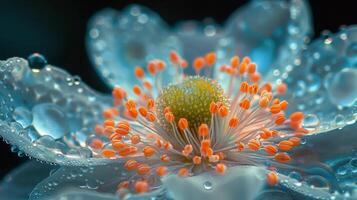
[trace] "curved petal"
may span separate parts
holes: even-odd
[[[95,92],[82,83],[78,77],[74,77],[62,70],[52,66],[48,65],[41,69],[30,69],[26,60],[19,58],[12,58],[0,63],[0,134],[5,140],[30,157],[51,163],[56,163],[68,165],[78,165],[92,163],[101,164],[105,163],[103,159],[92,159],[92,152],[87,146],[86,141],[93,133],[93,127],[97,121],[102,119],[101,115],[103,108],[108,106],[111,100]]]
[[[67,191],[59,194],[55,196],[51,196],[51,200],[61,200],[66,199],[85,200],[117,200],[118,198],[114,195],[109,194],[105,194],[98,192],[89,191],[83,190],[69,190]]]
[[[1,181],[0,186],[0,195],[2,199],[21,200],[27,200],[30,193],[35,186],[37,184],[50,175],[51,170],[55,169],[56,167],[50,165],[44,164],[39,163],[34,161],[31,161],[24,164],[17,168],[9,174]]]
[[[132,176],[132,173],[127,173],[123,168],[121,163],[113,163],[100,166],[83,166],[85,167],[70,166],[62,167],[55,172],[49,177],[37,185],[30,195],[30,199],[51,199],[57,197],[61,197],[62,193],[63,194],[73,193],[73,191],[77,191],[74,193],[85,193],[89,192],[92,194],[96,194],[100,193],[105,194],[108,196],[114,196],[116,193],[118,184],[122,181],[128,179],[128,176]]]
[[[351,26],[336,34],[327,36],[323,38],[318,39],[311,44],[303,54],[302,58],[293,66],[289,68],[290,72],[282,76],[282,80],[288,84],[289,90],[286,97],[290,103],[289,110],[302,110],[306,115],[304,122],[306,127],[319,132],[326,130],[342,127],[348,124],[352,124],[356,121],[357,113],[357,56],[356,52],[357,42],[357,26]]]
[[[259,72],[265,77],[272,74],[273,69],[283,70],[288,65],[293,63],[300,53],[304,45],[304,39],[312,33],[309,6],[304,0],[256,0],[237,10],[229,19],[225,27],[225,31],[226,37],[221,40],[218,49],[219,55],[229,58],[236,54],[240,56],[248,56],[257,64]]]
[[[126,88],[131,88],[136,83],[136,79],[133,73],[134,66],[146,66],[147,61],[154,58],[166,60],[170,50],[180,50],[175,37],[172,37],[170,33],[167,29],[167,25],[153,12],[146,8],[135,5],[126,8],[120,13],[111,9],[105,9],[94,16],[90,21],[88,26],[87,47],[88,52],[93,64],[104,80],[110,87],[119,84]],[[169,79],[172,77],[170,70],[166,70],[164,78]]]

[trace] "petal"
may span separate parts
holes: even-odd
[[[0,134],[5,140],[27,155],[46,162],[74,165],[79,165],[89,163],[104,164],[103,159],[92,159],[92,151],[87,147],[86,140],[94,133],[93,128],[96,122],[102,118],[101,114],[104,107],[108,106],[111,100],[93,91],[76,77],[70,75],[64,71],[55,67],[48,65],[42,69],[30,69],[26,60],[19,58],[13,58],[0,62]]]
[[[148,60],[156,58],[166,60],[169,54],[169,51],[174,49],[179,50],[176,38],[172,37],[167,29],[167,25],[162,21],[158,15],[146,8],[135,5],[126,8],[120,13],[111,9],[102,10],[91,19],[88,26],[87,47],[89,54],[93,64],[103,79],[109,86],[113,86],[119,84],[125,88],[131,88],[136,81],[133,71],[135,66],[140,66],[145,67]],[[172,78],[170,70],[165,70],[163,78],[168,79]]]
[[[227,169],[227,172],[223,176],[211,173],[205,173],[194,177],[182,178],[175,175],[171,175],[163,179],[163,185],[176,200],[195,199],[206,199],[204,200],[222,199],[251,200],[255,198],[258,193],[263,187],[265,184],[265,176],[266,170],[262,168],[249,166],[238,166]]]
[[[51,199],[54,200],[75,199],[76,200],[117,200],[118,198],[114,195],[108,194],[104,194],[97,192],[82,190],[69,190],[67,191],[59,194],[55,196],[51,196]]]
[[[356,49],[357,45],[357,26],[352,26],[333,35],[329,35],[324,38],[320,38],[313,42],[303,54],[302,58],[296,64],[287,70],[292,70],[287,74],[282,74],[283,82],[287,83],[289,87],[289,92],[286,97],[289,102],[289,110],[299,110],[304,111],[305,115],[304,125],[309,128],[317,132],[342,127],[348,124],[353,124],[357,116],[357,59]]]
[[[240,56],[248,56],[257,64],[259,72],[266,76],[271,73],[274,69],[282,69],[287,65],[292,64],[295,59],[299,54],[304,44],[304,40],[312,31],[309,8],[307,3],[303,0],[275,1],[277,0],[260,0],[256,1],[252,1],[244,7],[238,9],[228,20],[225,29],[226,37],[220,41],[219,54],[224,57],[229,58],[236,54]]]
[[[0,194],[1,198],[5,199],[22,200],[27,200],[30,193],[35,186],[37,184],[47,177],[50,173],[55,167],[50,165],[44,164],[39,163],[34,161],[31,161],[24,164],[17,168],[9,174],[1,181],[0,186]]]
[[[94,195],[100,195],[105,194],[105,196],[112,196],[116,195],[117,186],[121,181],[126,180],[133,174],[131,173],[127,173],[122,167],[122,163],[112,163],[107,165],[97,166],[90,166],[84,167],[70,166],[62,167],[55,172],[49,177],[37,185],[30,195],[30,199],[50,199],[62,197],[62,193],[66,195],[76,193],[77,195],[89,192],[91,196]]]

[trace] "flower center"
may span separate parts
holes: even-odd
[[[163,90],[157,98],[156,103],[156,112],[158,116],[159,122],[166,130],[171,131],[172,128],[165,118],[165,109],[169,109],[175,117],[175,121],[177,124],[180,118],[186,118],[189,123],[192,130],[196,130],[200,124],[204,123],[209,125],[211,120],[211,114],[209,108],[211,102],[221,102],[227,106],[228,102],[223,90],[218,83],[203,77],[196,76],[192,77],[189,77],[180,83],[173,85],[169,86]]]

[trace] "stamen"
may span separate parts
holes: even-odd
[[[135,187],[135,192],[138,193],[144,193],[149,191],[149,186],[147,182],[145,181],[137,181],[135,184],[134,189]]]
[[[226,165],[222,164],[224,163],[219,163],[218,165],[217,163],[215,170],[216,168],[216,172],[220,174],[224,174],[226,170]]]
[[[277,184],[278,182],[278,176],[276,172],[269,172],[267,175],[267,183],[271,186],[273,186]]]

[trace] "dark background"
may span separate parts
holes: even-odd
[[[213,18],[219,23],[223,23],[228,16],[238,7],[247,2],[246,0],[194,1],[174,0],[176,1],[160,0],[154,1],[144,0],[140,1],[134,0],[130,1],[118,0],[85,0],[81,1],[67,0],[0,0],[0,61],[15,56],[25,57],[34,52],[39,52],[46,56],[49,63],[63,68],[73,74],[79,75],[87,84],[96,89],[103,92],[107,91],[94,72],[90,67],[90,63],[87,56],[84,42],[87,21],[95,12],[107,7],[111,7],[120,9],[132,3],[137,3],[148,7],[160,14],[168,24],[172,25],[179,21],[190,19],[201,20],[208,16]],[[315,37],[319,35],[324,30],[337,31],[341,25],[348,25],[357,24],[356,1],[352,0],[322,1],[310,0],[315,33]],[[26,158],[20,158],[14,153],[10,152],[10,146],[0,141],[0,178],[18,165],[26,160]]]

